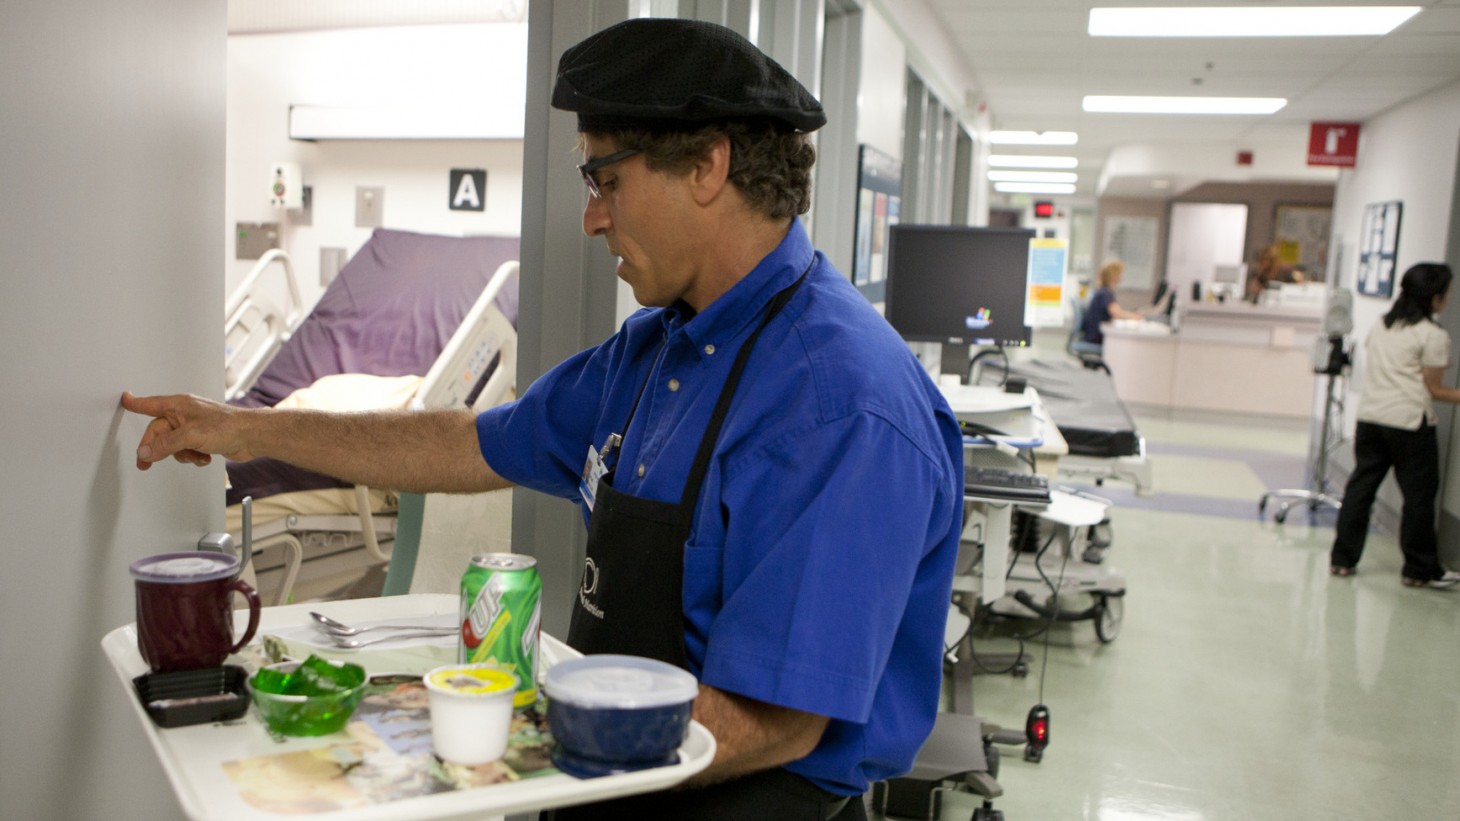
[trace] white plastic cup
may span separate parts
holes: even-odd
[[[491,664],[449,665],[432,669],[424,678],[429,695],[429,704],[434,751],[443,761],[472,766],[499,760],[505,753],[513,714],[513,701],[518,683],[518,677]]]

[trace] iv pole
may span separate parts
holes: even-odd
[[[1306,504],[1311,518],[1320,508],[1327,507],[1337,510],[1341,508],[1341,499],[1328,493],[1327,468],[1329,453],[1339,443],[1331,441],[1336,407],[1341,415],[1343,400],[1337,389],[1338,381],[1352,360],[1344,345],[1344,337],[1352,329],[1351,306],[1351,294],[1343,289],[1335,289],[1325,321],[1329,347],[1326,363],[1314,372],[1327,375],[1326,397],[1319,441],[1309,489],[1281,489],[1267,492],[1259,499],[1259,518],[1263,515],[1270,500],[1279,499],[1284,500],[1274,515],[1275,523],[1283,524],[1289,510],[1296,504]]]

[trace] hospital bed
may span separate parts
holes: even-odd
[[[510,398],[515,388],[518,238],[508,237],[448,237],[379,228],[342,269],[307,316],[296,317],[263,294],[273,269],[292,279],[286,256],[260,262],[244,283],[253,293],[240,293],[229,301],[230,403],[243,407],[308,407],[335,410],[442,407],[485,408]],[[398,524],[396,495],[390,490],[354,486],[263,457],[246,463],[228,462],[228,529],[237,542],[243,538],[243,499],[252,499],[252,548],[260,558],[259,571],[280,574],[273,603],[288,602],[305,560],[351,571],[385,563]]]

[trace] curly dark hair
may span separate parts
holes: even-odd
[[[731,147],[729,178],[753,209],[772,219],[790,218],[809,211],[811,199],[811,170],[817,156],[807,134],[787,131],[772,124],[749,121],[734,121],[708,125],[693,131],[668,131],[649,129],[629,129],[596,135],[613,140],[621,149],[639,149],[651,170],[684,173],[722,136],[728,136]]]

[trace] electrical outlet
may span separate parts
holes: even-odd
[[[290,225],[294,227],[307,227],[312,225],[312,186],[303,186],[301,194],[301,207],[297,210],[287,211],[287,218]]]
[[[278,247],[279,223],[254,223],[238,222],[236,226],[236,260],[257,260],[271,249]]]
[[[377,228],[383,226],[383,187],[356,186],[356,193],[355,226],[363,228]]]
[[[321,247],[320,252],[319,280],[321,287],[328,286],[346,262],[347,253],[345,248],[335,248]]]

